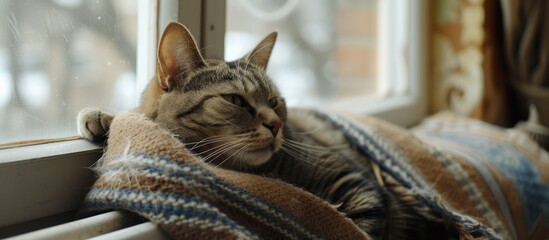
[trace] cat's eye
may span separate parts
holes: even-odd
[[[278,104],[278,102],[276,98],[271,98],[268,103],[269,105],[269,107],[273,108],[277,106]]]
[[[227,95],[223,95],[223,98],[229,102],[235,105],[240,107],[244,107],[248,105],[247,104],[243,97],[239,95],[235,94],[229,94]]]

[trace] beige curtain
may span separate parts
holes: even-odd
[[[480,0],[476,1],[464,0],[442,0],[433,2],[433,9],[431,31],[431,53],[430,104],[429,109],[431,113],[449,110],[462,115],[474,117],[499,126],[511,127],[515,124],[517,119],[511,119],[515,114],[515,108],[508,105],[514,102],[508,83],[503,51],[503,29],[501,9],[499,0]]]
[[[485,62],[484,49],[486,45],[485,30],[483,25],[485,21],[485,9],[484,5],[486,1],[499,1],[497,0],[480,0],[476,1],[466,0],[442,0],[440,1],[432,1],[431,38],[430,48],[431,52],[430,83],[430,94],[429,109],[430,113],[449,110],[459,114],[469,116],[473,115],[479,117],[476,113],[480,102],[483,102],[485,75],[483,63]],[[491,101],[486,105],[491,109]]]
[[[431,66],[429,111],[432,113],[445,110],[450,110],[460,114],[477,118],[490,123],[506,127],[513,127],[517,122],[528,118],[530,105],[535,104],[542,125],[549,127],[549,0],[442,0],[433,2],[431,25]],[[549,129],[546,134],[549,140]]]

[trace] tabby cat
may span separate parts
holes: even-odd
[[[203,59],[191,34],[182,24],[171,22],[161,37],[158,52],[157,74],[145,89],[139,106],[136,110],[170,131],[188,146],[189,150],[207,162],[221,167],[250,172],[281,179],[305,189],[312,193],[333,203],[371,237],[375,239],[417,239],[424,238],[443,239],[442,233],[433,229],[442,229],[418,214],[413,207],[403,203],[393,191],[379,184],[366,158],[357,152],[339,131],[321,120],[315,114],[308,111],[287,109],[284,99],[265,72],[277,36],[276,32],[269,34],[249,53],[240,59],[230,62],[213,59]],[[105,142],[113,115],[94,109],[81,110],[78,119],[80,133],[87,139],[94,142]]]

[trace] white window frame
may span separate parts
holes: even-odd
[[[0,213],[0,230],[11,225],[25,227],[24,223],[36,219],[64,213],[76,210],[93,179],[92,171],[77,171],[88,168],[100,158],[102,148],[83,140],[68,141],[0,150]],[[185,24],[194,34],[200,46],[209,46],[203,50],[206,57],[222,58],[224,54],[223,43],[225,31],[225,1],[213,0],[161,0],[158,7],[155,1],[142,1],[138,4],[154,4],[155,8],[145,17],[139,19],[139,24],[147,24],[149,33],[138,32],[141,43],[137,47],[148,50],[138,54],[145,54],[150,61],[138,61],[138,86],[144,87],[155,72],[155,50],[149,50],[151,45],[156,46],[157,38],[151,32],[159,33],[169,20],[177,20]],[[357,103],[349,107],[356,111],[381,118],[403,126],[410,126],[419,122],[426,114],[427,77],[426,64],[428,53],[426,48],[428,32],[427,16],[429,1],[418,1],[410,5],[409,52],[409,66],[410,90],[404,94],[393,96],[375,104]],[[160,13],[157,24],[150,20],[156,10]]]
[[[343,108],[351,111],[376,117],[403,127],[410,127],[419,123],[427,114],[427,97],[428,93],[427,82],[427,69],[428,51],[427,47],[428,37],[428,10],[431,1],[406,1],[409,6],[409,25],[405,35],[408,41],[407,48],[409,49],[406,61],[408,85],[405,91],[399,89],[395,89],[390,86],[381,86],[382,95],[381,99],[362,98],[352,99],[344,102],[336,103],[328,107],[339,109]],[[385,18],[378,22],[378,34],[387,39],[392,39],[391,32],[386,30],[395,28],[393,18],[388,14],[395,9],[399,8],[397,5],[400,0],[380,0],[378,3],[378,10],[382,13],[379,15]],[[378,59],[384,64],[378,64],[380,76],[381,85],[392,84],[392,77],[398,76],[402,77],[403,74],[393,74],[392,70],[382,69],[391,67],[391,59],[383,55],[391,52],[397,47],[388,41],[383,41],[379,44],[382,50],[378,52]]]

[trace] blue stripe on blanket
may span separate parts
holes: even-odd
[[[253,236],[253,234],[245,228],[237,224],[205,200],[195,197],[178,194],[156,192],[144,190],[114,189],[109,189],[95,188],[90,191],[86,203],[86,208],[93,209],[106,209],[113,208],[118,209],[122,208],[130,211],[139,213],[144,216],[153,220],[158,219],[160,224],[175,220],[184,221],[193,221],[205,225],[210,226],[214,229],[225,230],[237,230],[249,236]]]
[[[498,218],[495,213],[490,207],[482,193],[474,182],[470,180],[470,176],[467,171],[464,170],[461,164],[447,154],[443,154],[438,148],[431,146],[427,146],[425,143],[425,146],[435,158],[438,161],[444,165],[450,174],[452,174],[455,180],[458,181],[464,192],[466,192],[470,200],[475,203],[475,207],[487,222],[493,227],[496,232],[505,232],[503,224]],[[513,219],[509,207],[502,197],[501,201],[496,200],[499,206],[506,218],[507,223],[510,228],[509,230],[514,238],[514,239],[518,239]],[[502,194],[504,193],[500,192],[498,193]]]
[[[421,175],[410,166],[409,159],[395,151],[396,147],[392,146],[387,140],[380,140],[380,136],[375,136],[373,131],[365,132],[366,127],[360,128],[354,125],[353,122],[341,116],[324,112],[317,110],[317,115],[329,122],[340,130],[347,138],[351,142],[356,146],[359,151],[381,167],[385,171],[402,184],[413,192],[418,194],[418,197],[423,203],[434,211],[444,216],[462,224],[469,233],[489,239],[502,239],[493,230],[481,224],[473,218],[451,211],[437,201],[440,197],[432,192],[422,178]],[[391,146],[392,151],[387,151],[386,146]]]
[[[465,146],[470,150],[475,152],[483,158],[491,163],[499,172],[503,173],[503,176],[511,181],[514,187],[520,194],[522,204],[521,208],[527,210],[523,218],[527,226],[533,226],[536,220],[540,218],[549,207],[549,185],[545,183],[535,165],[521,152],[512,145],[501,141],[495,141],[486,137],[473,135],[465,135],[454,132],[451,134],[446,134],[442,132],[423,131],[427,134]]]
[[[185,182],[185,185],[190,187],[198,185],[207,186],[212,193],[218,195],[228,204],[236,206],[241,209],[246,209],[258,219],[268,225],[273,225],[282,231],[292,235],[299,239],[312,236],[311,232],[307,233],[305,229],[293,220],[287,213],[275,206],[263,202],[245,190],[238,188],[220,179],[198,167],[188,164],[183,164],[195,171],[200,171],[206,178],[176,171],[165,171],[161,168],[157,168],[150,166],[143,168],[144,172],[155,173],[165,177],[165,179],[169,179],[181,182]]]
[[[342,131],[355,146],[360,146],[359,151],[366,156],[376,161],[383,170],[393,172],[399,172],[399,174],[395,174],[393,177],[406,187],[410,189],[422,189],[427,185],[420,179],[418,179],[414,176],[418,176],[409,164],[406,164],[406,160],[403,161],[404,156],[398,152],[398,148],[394,146],[388,146],[389,142],[380,140],[380,135],[375,136],[373,131],[366,133],[364,129],[360,129],[355,126],[349,121],[340,116],[328,113],[317,111],[317,114],[322,118],[330,122]]]
[[[219,178],[203,168],[191,163],[180,163],[165,157],[152,156],[140,153],[123,154],[110,160],[99,169],[102,176],[112,176],[115,174],[127,174],[129,171],[134,176],[138,175],[177,182],[186,188],[191,190],[195,187],[200,187],[201,191],[210,191],[208,196],[224,202],[240,209],[244,212],[267,225],[273,227],[286,234],[288,238],[296,239],[313,238],[321,238],[318,234],[314,233],[295,221],[293,217],[285,211],[277,206],[268,203],[256,197],[251,193],[243,189],[237,187]]]

